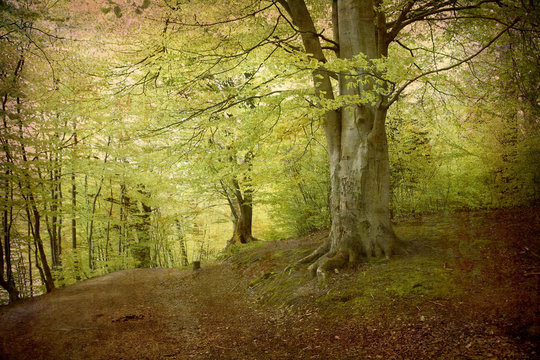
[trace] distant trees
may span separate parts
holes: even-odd
[[[66,40],[73,36],[65,26],[66,3],[57,2],[51,7],[43,1],[0,1],[2,57],[0,71],[0,94],[2,103],[0,133],[2,159],[0,163],[1,211],[0,286],[9,294],[9,301],[51,290],[60,284],[66,284],[98,274],[128,267],[172,266],[177,260],[176,250],[180,248],[172,237],[177,235],[174,219],[182,214],[182,209],[174,210],[173,215],[163,214],[165,206],[158,206],[159,199],[177,190],[175,184],[168,184],[171,173],[155,171],[155,164],[146,164],[144,157],[150,154],[148,142],[139,142],[138,147],[123,146],[137,129],[129,118],[129,98],[110,95],[107,85],[109,80],[115,81],[114,70],[103,66],[105,59],[100,59],[101,54],[88,54],[79,47],[80,43]]]
[[[0,137],[4,158],[1,164],[3,196],[0,200],[0,206],[2,210],[2,246],[0,246],[1,270],[0,284],[9,294],[10,301],[16,300],[19,295],[16,285],[13,261],[16,255],[23,256],[21,250],[27,246],[32,247],[36,257],[35,265],[39,270],[42,282],[48,291],[55,288],[41,235],[42,217],[46,217],[47,225],[50,225],[47,210],[54,210],[55,203],[52,209],[44,209],[40,201],[45,191],[50,191],[51,195],[57,198],[57,188],[54,183],[56,174],[52,168],[45,168],[38,152],[41,145],[40,138],[35,136],[40,124],[36,120],[40,114],[28,114],[27,107],[32,103],[26,84],[31,81],[32,74],[31,69],[33,59],[40,50],[43,42],[49,39],[41,33],[35,22],[37,9],[33,7],[31,2],[14,3],[1,1],[0,8],[2,19],[1,30],[3,34],[0,40],[4,55],[2,59],[0,95],[2,99],[2,129]],[[52,246],[57,246],[57,232],[49,227]],[[27,229],[33,240],[33,244],[23,238],[21,231]],[[19,225],[21,214],[25,214],[28,226],[21,229]],[[29,273],[32,273],[31,250],[28,254]],[[60,249],[56,248],[52,254],[59,255]],[[52,211],[51,215],[56,218],[58,212]],[[13,249],[19,250],[14,254]]]
[[[539,38],[534,19],[539,10],[536,4],[522,6],[511,2],[501,2],[501,6],[493,7],[491,18],[483,19],[476,12],[452,24],[446,37],[437,36],[436,19],[429,23],[434,45],[450,50],[464,43],[480,48],[480,44],[500,33],[500,27],[509,25],[519,17],[519,22],[508,28],[498,41],[461,67],[424,79],[422,85],[409,90],[408,95],[393,107],[389,114],[390,154],[393,192],[392,207],[396,215],[510,206],[532,202],[538,199],[538,175],[534,175],[538,166],[538,137],[528,129],[538,129],[538,123],[530,122],[526,126],[522,119],[531,116],[536,111],[532,106],[522,113],[524,95],[519,95],[528,85],[519,90],[507,79],[534,76],[539,54]],[[463,34],[467,40],[458,42],[458,36],[449,34]],[[492,24],[499,20],[499,28]],[[423,51],[415,43],[416,51]],[[463,28],[476,30],[464,32]],[[525,49],[526,56],[519,49]]]

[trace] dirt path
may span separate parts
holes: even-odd
[[[70,359],[271,359],[323,359],[332,346],[321,344],[311,346],[307,343],[299,343],[298,332],[320,334],[320,328],[313,329],[311,325],[291,327],[291,323],[296,319],[278,310],[262,306],[245,293],[246,283],[227,265],[218,265],[195,272],[170,269],[139,269],[122,271],[89,280],[15,306],[2,309],[0,315],[0,359],[18,360],[23,359]]]
[[[2,311],[0,321],[0,352],[6,359],[170,359],[261,358],[254,356],[271,348],[273,327],[270,312],[262,309],[238,289],[240,284],[228,267],[220,266],[204,269],[195,273],[170,269],[127,270],[92,279]]]
[[[246,282],[226,264],[202,269],[197,273],[167,269],[145,269],[127,270],[92,279],[25,303],[3,309],[0,314],[0,352],[2,360],[36,359],[125,359],[342,359],[501,359],[506,358],[525,359],[529,357],[517,344],[505,337],[486,333],[482,325],[459,322],[445,314],[432,318],[433,322],[397,322],[389,317],[381,318],[379,323],[340,319],[328,319],[307,308],[292,314],[285,311],[261,305],[245,293]],[[464,351],[470,356],[456,356]],[[511,355],[498,357],[497,353]]]

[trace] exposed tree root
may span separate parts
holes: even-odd
[[[310,265],[308,269],[312,277],[318,276],[317,277],[322,280],[326,280],[327,274],[332,271],[343,268],[349,263],[349,254],[344,251],[340,251],[334,254],[328,253],[322,256]]]
[[[250,235],[251,236],[247,236],[240,239],[237,236],[233,237],[227,241],[227,245],[225,246],[225,250],[228,250],[231,246],[235,245],[239,245],[246,244],[254,242],[261,241],[261,240]]]
[[[297,262],[298,265],[311,263],[315,261],[321,257],[329,252],[331,243],[329,239],[328,238],[325,242],[309,255],[301,259]]]
[[[283,271],[286,272],[290,272],[297,269],[304,264],[310,264],[316,261],[323,256],[329,252],[331,243],[328,238],[323,244],[310,254],[291,265],[286,267]]]
[[[324,280],[327,278],[327,274],[343,268],[356,266],[362,258],[379,257],[385,256],[386,258],[390,257],[394,250],[394,245],[400,242],[391,228],[376,227],[374,232],[370,232],[368,227],[364,233],[364,237],[354,241],[346,241],[342,238],[338,244],[334,244],[334,250],[332,245],[334,240],[331,233],[328,239],[312,253],[296,262],[295,264],[284,270],[289,271],[297,268],[303,264],[309,264],[308,269],[311,276]]]

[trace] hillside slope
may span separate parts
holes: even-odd
[[[122,271],[86,281],[22,303],[0,309],[0,359],[357,359],[530,359],[538,356],[538,241],[540,233],[540,219],[537,209],[523,209],[507,212],[490,212],[415,220],[397,226],[397,232],[407,244],[404,253],[388,261],[368,261],[358,269],[344,271],[324,283],[308,279],[304,268],[284,272],[284,268],[314,248],[326,235],[322,232],[298,239],[256,243],[240,250],[235,248],[222,263],[205,266],[198,272],[174,269],[139,269]]]

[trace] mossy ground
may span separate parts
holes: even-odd
[[[326,313],[344,316],[359,315],[367,317],[374,316],[393,307],[398,307],[405,303],[410,307],[421,304],[427,301],[434,301],[444,299],[450,299],[463,293],[462,287],[453,280],[449,271],[444,268],[441,261],[423,256],[416,256],[412,257],[401,257],[389,261],[379,262],[372,261],[367,263],[355,273],[346,274],[345,278],[339,281],[339,287],[332,285],[326,294],[317,299],[317,303]]]
[[[295,249],[280,250],[263,256],[265,246],[258,248],[259,260],[252,260],[258,257],[249,248],[236,256],[233,261],[244,274],[253,276],[248,287],[259,299],[270,304],[287,307],[304,306],[316,306],[321,312],[330,316],[348,317],[355,316],[373,317],[392,308],[399,308],[404,304],[413,309],[415,305],[431,301],[446,300],[461,297],[464,292],[463,285],[456,281],[452,275],[452,269],[448,268],[448,259],[440,258],[439,254],[431,256],[425,253],[398,256],[388,260],[379,260],[373,259],[362,264],[356,269],[347,269],[333,275],[324,283],[310,278],[305,268],[286,271],[287,266],[300,259],[314,249],[313,244],[307,243]],[[251,267],[246,259],[251,259]]]
[[[291,271],[284,271],[287,267],[311,252],[326,238],[327,232],[321,232],[305,237],[261,244],[255,249],[244,249],[230,259],[250,280],[248,288],[258,299],[270,304],[292,309],[312,308],[326,317],[373,319],[393,317],[397,319],[424,319],[446,313],[449,317],[454,313],[472,320],[482,320],[511,332],[524,334],[538,325],[537,298],[538,282],[536,276],[532,276],[538,268],[536,254],[540,253],[538,238],[539,217],[534,211],[518,210],[512,211],[481,212],[415,219],[395,225],[395,230],[404,244],[402,253],[389,259],[367,259],[355,269],[346,269],[330,275],[324,283],[310,278],[304,265]]]

